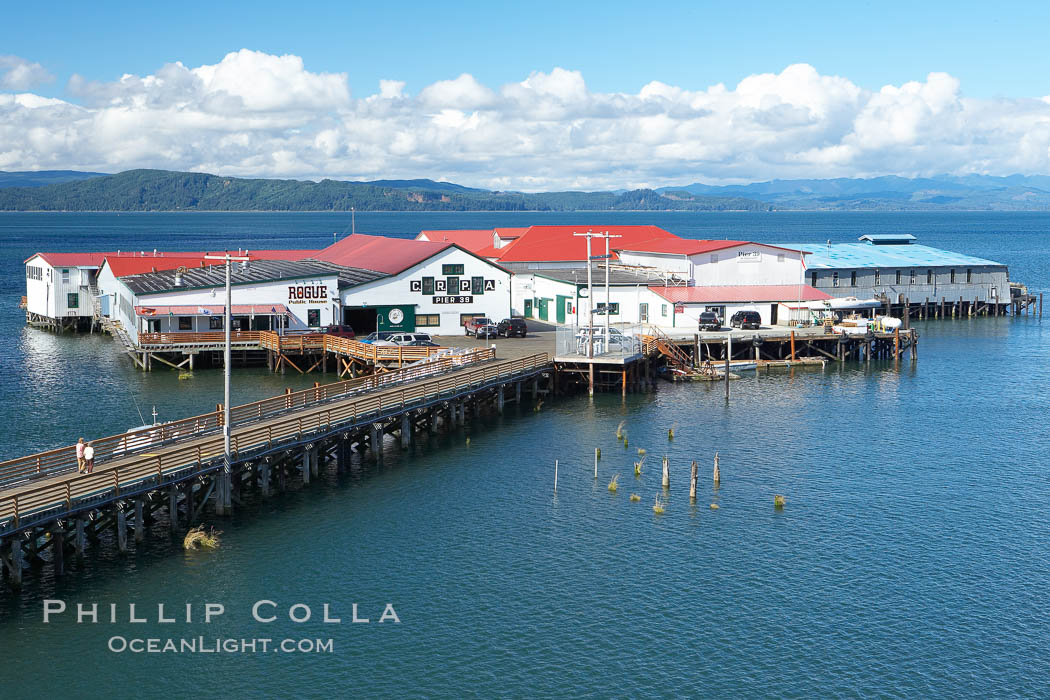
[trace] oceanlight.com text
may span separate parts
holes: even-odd
[[[113,653],[170,653],[225,654],[256,653],[315,654],[330,654],[334,652],[334,639],[315,639],[303,638],[299,639],[245,638],[208,638],[203,636],[182,638],[129,638],[121,636],[114,636],[108,639],[107,648]]]

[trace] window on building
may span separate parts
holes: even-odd
[[[966,283],[971,285],[972,281],[972,269],[967,268],[966,273]]]
[[[881,285],[881,271],[877,269],[874,272],[874,285],[877,286]]]
[[[839,287],[839,274],[836,270],[836,272],[833,272],[832,279],[832,286],[835,287]]]
[[[644,322],[648,321],[648,303],[639,303],[639,321]]]
[[[451,276],[447,278],[447,295],[460,295],[460,278],[455,276]]]
[[[786,261],[784,260],[786,260],[785,254],[781,253],[777,255],[777,262],[781,263]]]
[[[67,293],[67,308],[71,309],[75,309],[79,308],[79,293]]]
[[[435,277],[422,277],[422,295],[434,295],[435,291]]]
[[[70,269],[62,269],[61,272],[62,284],[70,284]]]
[[[307,322],[308,326],[313,328],[320,327],[320,309],[308,309],[307,314]]]
[[[36,266],[27,266],[27,279],[38,280],[43,280],[43,268]]]
[[[909,284],[914,285],[916,282],[916,271],[915,269],[911,269],[910,271],[909,269]]]
[[[715,253],[709,255],[709,262],[712,263],[717,263],[719,259],[718,255],[719,254]]]
[[[179,316],[178,319],[178,330],[183,331],[193,331],[193,318],[188,316]]]
[[[442,264],[442,276],[456,276],[464,274],[464,264]]]
[[[416,314],[416,327],[435,327],[440,326],[440,314]]]
[[[818,274],[816,271],[812,271],[814,272],[811,272],[811,286],[815,287],[817,286]]]
[[[951,285],[956,283],[956,273],[955,269],[951,269],[950,274],[950,281]]]
[[[224,316],[216,316],[214,315],[209,317],[209,330],[222,330],[223,326]]]
[[[850,286],[855,288],[857,280],[857,275],[856,271],[851,271],[851,275]]]
[[[895,277],[895,285],[900,285],[902,277],[901,272],[900,270],[896,270]]]
[[[471,294],[476,295],[484,295],[484,278],[480,276],[472,276],[471,279]]]
[[[668,312],[668,305],[666,304],[661,304],[661,314],[664,318],[668,315],[667,310]]]
[[[926,275],[927,285],[932,285],[933,283],[933,273],[932,269],[928,269]]]

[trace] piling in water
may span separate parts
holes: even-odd
[[[615,493],[618,488],[618,482],[619,474],[617,473],[610,482],[608,486],[608,490]]]

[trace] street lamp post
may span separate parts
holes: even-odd
[[[231,267],[234,261],[246,262],[250,259],[246,256],[231,256],[227,250],[223,255],[206,255],[204,259],[224,260],[226,264],[225,277],[225,293],[226,297],[224,315],[224,383],[223,424],[224,452],[223,469],[216,482],[216,496],[215,511],[217,515],[228,515],[232,509],[231,438],[231,343],[232,310]]]

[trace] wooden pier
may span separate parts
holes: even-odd
[[[443,374],[413,377],[424,365],[288,394],[232,409],[231,454],[228,463],[224,453],[220,411],[95,442],[97,466],[91,474],[76,473],[74,446],[0,463],[0,555],[6,580],[14,589],[22,586],[24,571],[48,564],[61,576],[70,558],[84,559],[88,542],[105,542],[122,552],[143,539],[157,518],[164,516],[172,533],[180,533],[207,509],[225,516],[251,492],[263,499],[293,483],[309,484],[324,463],[345,471],[353,453],[369,452],[378,460],[388,435],[408,449],[417,433],[454,429],[485,413],[502,413],[506,404],[537,400],[552,391],[551,357],[543,353],[509,361],[476,361],[465,367],[445,366]]]

